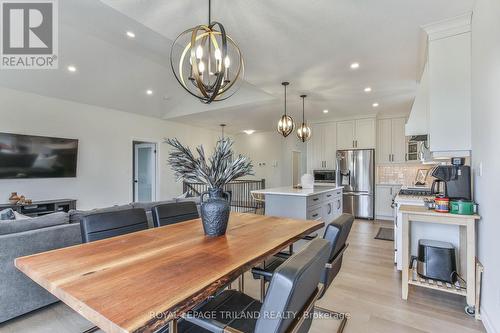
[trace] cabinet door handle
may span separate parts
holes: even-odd
[[[329,194],[328,193],[327,197],[331,197],[333,195]]]
[[[408,161],[408,155],[409,154],[405,153],[405,161]]]
[[[392,197],[393,193],[393,189],[391,186],[390,190],[390,194]]]
[[[328,214],[327,212],[328,215],[332,213],[332,205],[330,202],[328,205],[329,209]]]
[[[339,198],[337,208],[338,209],[342,208],[341,207],[341,202]]]

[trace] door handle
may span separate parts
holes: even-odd
[[[133,180],[134,183],[138,183],[138,180],[136,179]]]

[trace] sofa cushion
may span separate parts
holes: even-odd
[[[69,222],[69,218],[68,213],[61,212],[54,213],[38,217],[28,219],[11,221],[12,220],[4,221],[0,221],[0,235],[12,234],[25,231],[45,228],[57,225],[67,224]]]
[[[15,220],[15,215],[13,210],[11,209],[13,208],[6,208],[8,209],[1,210],[0,213],[0,220]]]
[[[198,195],[197,197],[193,197],[179,198],[176,199],[176,202],[183,202],[190,201],[194,202],[198,205],[200,205],[200,198]]]
[[[85,210],[70,210],[69,213],[69,223],[80,223],[81,219],[85,216],[92,214],[110,212],[125,210],[133,208],[134,207],[130,204],[125,204],[127,205],[119,205],[108,207],[89,210],[83,211]]]
[[[151,211],[151,210],[153,206],[165,204],[169,203],[173,203],[176,201],[174,200],[168,200],[164,201],[146,202],[135,202],[130,204],[135,208],[141,208],[145,210],[146,212]]]

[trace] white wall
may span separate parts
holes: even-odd
[[[192,146],[203,143],[207,149],[212,149],[219,133],[199,128],[124,112],[21,92],[0,87],[0,132],[72,138],[79,139],[78,165],[77,178],[0,180],[0,202],[6,202],[10,192],[15,191],[35,200],[44,199],[73,198],[78,200],[77,206],[80,210],[132,202],[132,140],[159,142],[159,199],[169,199],[182,193],[181,183],[176,182],[172,172],[166,162],[168,147],[162,142],[164,137],[178,137],[182,142]]]
[[[498,145],[500,139],[500,0],[477,0],[473,15],[472,30],[472,163],[474,167],[475,199],[479,204],[479,211],[482,218],[479,223],[478,244],[478,255],[485,269],[483,281],[482,301],[481,305],[483,321],[489,333],[500,333],[500,261],[499,257],[500,249],[500,223],[498,209],[498,192],[500,188],[500,157]],[[479,175],[479,167],[482,163],[482,176]]]
[[[307,154],[306,153],[306,144],[300,142],[293,133],[286,138],[284,138],[275,131],[270,132],[260,132],[249,135],[245,134],[238,134],[234,136],[235,144],[235,151],[250,157],[254,163],[255,179],[266,179],[266,188],[289,185],[292,185],[292,151],[300,151],[302,154],[302,174],[306,169]]]

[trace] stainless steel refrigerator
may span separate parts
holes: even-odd
[[[344,187],[343,192],[343,212],[351,214],[358,218],[374,219],[375,199],[374,200],[375,184],[375,153],[374,149],[361,149],[357,150],[337,150],[337,183]]]

